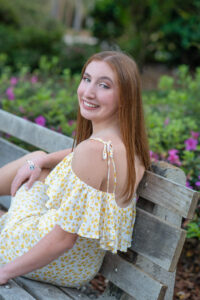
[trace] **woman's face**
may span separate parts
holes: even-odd
[[[118,88],[116,75],[111,68],[106,62],[100,61],[93,61],[88,64],[77,91],[80,109],[81,115],[86,119],[97,122],[104,120],[108,121],[112,121],[117,118],[119,98]]]

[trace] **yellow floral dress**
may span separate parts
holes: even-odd
[[[75,175],[72,169],[72,165],[73,151],[63,159],[52,171],[46,179],[45,184],[37,180],[31,189],[26,192],[24,184],[12,199],[10,208],[8,212],[0,218],[0,263],[4,264],[13,260],[17,257],[22,255],[30,249],[57,224],[66,231],[79,234],[74,247],[46,266],[33,272],[23,275],[26,277],[62,286],[73,287],[79,287],[90,281],[97,273],[101,266],[106,250],[110,250],[113,253],[117,253],[117,250],[126,251],[131,244],[132,234],[135,218],[135,211],[136,197],[134,197],[129,206],[122,208],[116,204],[114,191],[111,193],[98,190],[88,185]],[[113,163],[115,180],[115,188],[116,186],[116,174],[111,141],[105,142],[100,139],[96,139],[104,144],[103,157],[108,163],[108,183],[109,185],[110,161]]]

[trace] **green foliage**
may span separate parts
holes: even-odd
[[[124,9],[123,2],[127,2],[126,1],[122,1],[116,0],[117,1],[109,0],[97,0],[90,14],[94,21],[93,25],[91,29],[93,33],[93,35],[97,37],[101,40],[106,40],[110,42],[112,42],[123,33],[126,22],[126,13],[125,15],[126,10]]]
[[[76,91],[80,77],[76,75],[72,76],[70,70],[68,69],[63,70],[62,74],[58,76],[58,70],[56,62],[59,60],[56,57],[50,62],[43,56],[40,61],[41,70],[36,70],[32,76],[29,72],[29,68],[25,67],[21,68],[20,71],[15,78],[18,82],[14,85],[10,84],[11,73],[10,69],[5,68],[0,80],[0,92],[3,109],[11,112],[21,117],[24,117],[29,120],[35,122],[37,117],[42,116],[46,122],[45,126],[57,131],[62,132],[71,137],[75,128],[75,122],[77,111],[77,100]],[[15,96],[14,100],[10,99],[6,92],[9,87],[11,87]],[[52,77],[47,76],[48,73],[53,74]]]
[[[191,238],[196,237],[200,240],[200,216],[199,219],[196,215],[196,218],[191,222],[187,225],[187,238]]]
[[[15,70],[21,65],[29,65],[32,70],[37,67],[41,55],[47,55],[50,57],[53,55],[57,54],[56,48],[61,42],[62,35],[62,31],[56,30],[48,31],[44,29],[40,29],[32,27],[28,27],[17,30],[12,27],[9,27],[4,25],[0,25],[0,53],[6,53],[8,59],[7,64],[14,66]]]
[[[178,69],[175,79],[168,76],[162,76],[159,83],[159,87],[157,91],[153,91],[145,92],[143,95],[146,117],[146,123],[148,131],[149,141],[153,160],[164,160],[173,164],[181,168],[187,176],[187,186],[189,186],[196,190],[200,190],[200,130],[200,104],[199,100],[200,90],[200,68],[197,68],[193,76],[189,72],[187,65],[181,65]],[[200,207],[197,208],[195,219],[188,226],[188,237],[196,237],[200,238]],[[190,138],[198,144],[193,146],[193,149],[187,149],[185,144]],[[176,159],[170,154],[170,150],[174,151],[173,149],[178,151],[176,154]],[[196,139],[191,135],[195,133],[197,134]]]
[[[109,0],[98,0],[91,14],[94,22],[92,29],[93,34],[103,40],[113,41],[120,46],[121,49],[133,55],[138,63],[142,66],[147,62],[158,62],[176,64],[188,64],[194,68],[200,60],[200,4],[199,0],[184,1],[176,0],[161,1],[159,0],[125,0],[121,1]]]
[[[50,18],[49,15],[48,8],[49,0],[43,0],[41,4],[41,0],[34,0],[34,2],[23,0],[17,0],[17,6],[15,0],[0,0],[0,22],[1,24],[13,26],[15,28],[31,27],[49,29],[49,30],[59,26],[57,21]]]

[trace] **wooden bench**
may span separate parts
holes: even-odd
[[[138,189],[139,197],[137,204],[137,215],[134,229],[132,246],[127,253],[120,253],[116,255],[107,252],[100,272],[109,282],[105,292],[98,299],[110,300],[112,299],[129,300],[133,299],[138,300],[172,300],[174,287],[176,267],[184,244],[186,233],[181,227],[182,217],[192,219],[197,203],[200,198],[200,193],[194,191],[185,187],[185,175],[182,170],[165,162],[160,162],[156,163],[152,163],[153,172],[146,171],[145,175]],[[22,119],[0,109],[0,131],[16,137],[28,143],[46,151],[51,152],[66,148],[72,146],[72,139]],[[48,299],[90,299],[95,296],[86,294],[87,286],[80,289],[64,288],[29,280],[22,277],[19,277],[10,281],[8,285],[0,287],[0,299],[25,299],[35,299],[39,300]],[[9,142],[0,137],[0,166],[27,153],[27,151]],[[9,207],[9,201],[8,197],[1,197],[1,203],[5,206]]]

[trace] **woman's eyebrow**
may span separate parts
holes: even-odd
[[[102,76],[97,79],[99,80],[109,80],[113,85],[113,82],[110,77],[104,76]],[[91,79],[91,75],[89,73],[85,72],[84,75],[90,77]]]

